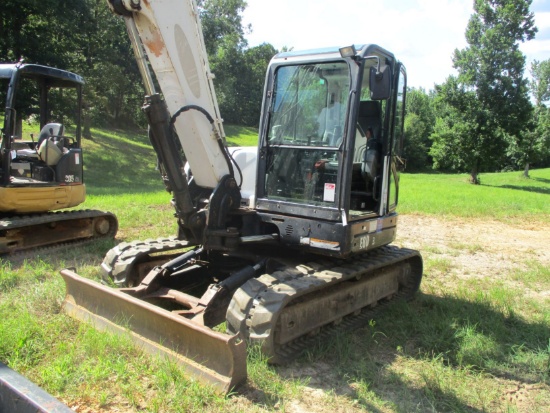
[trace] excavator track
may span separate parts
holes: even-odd
[[[119,244],[115,247],[108,251],[101,265],[103,276],[103,280],[108,284],[112,281],[118,286],[126,286],[135,285],[151,269],[155,266],[170,259],[170,253],[179,250],[193,246],[187,241],[183,240],[179,240],[175,237],[165,237],[167,238],[149,239],[141,241],[125,242]]]
[[[396,299],[410,299],[419,287],[422,274],[422,258],[417,251],[387,246],[348,260],[315,262],[286,268],[248,281],[234,295],[227,312],[228,332],[239,333],[250,341],[260,343],[263,351],[273,364],[283,364],[289,362],[320,339],[339,332],[353,330],[367,323],[377,311]]]
[[[116,216],[112,213],[95,210],[77,210],[75,211],[66,211],[4,217],[0,218],[0,256],[24,253],[30,250],[35,251],[69,245],[81,244],[100,239],[114,238],[118,229],[118,222]]]

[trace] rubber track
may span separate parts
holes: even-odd
[[[0,230],[9,230],[31,226],[48,224],[56,222],[94,218],[104,216],[116,225],[111,225],[107,234],[94,236],[89,238],[66,241],[49,245],[37,246],[26,249],[11,251],[2,255],[18,258],[24,258],[30,254],[34,257],[37,253],[54,251],[69,246],[80,246],[102,239],[114,238],[118,230],[118,221],[115,215],[111,213],[97,210],[87,210],[60,211],[37,214],[21,215],[0,218]]]
[[[108,283],[112,281],[119,286],[125,286],[127,275],[134,271],[134,265],[138,263],[151,254],[158,253],[162,253],[170,251],[189,247],[190,245],[188,241],[179,240],[175,237],[165,237],[167,238],[147,239],[142,241],[124,242],[119,244],[115,247],[108,251],[101,265],[104,274],[102,274],[104,282]]]
[[[375,309],[365,307],[361,311],[344,317],[339,324],[331,323],[322,327],[319,333],[313,336],[307,333],[282,346],[275,346],[272,332],[275,330],[279,316],[286,306],[299,297],[321,289],[325,289],[347,280],[366,275],[379,269],[412,259],[412,273],[408,278],[408,283],[394,298],[402,298],[409,299],[418,290],[422,274],[422,263],[420,254],[414,250],[398,248],[394,246],[386,246],[348,260],[315,262],[288,268],[250,280],[236,292],[227,312],[228,330],[233,333],[239,332],[253,342],[261,343],[263,352],[268,356],[272,364],[283,364],[290,361],[321,338],[325,338],[340,332],[353,330],[365,324],[382,308],[393,300],[381,300]]]

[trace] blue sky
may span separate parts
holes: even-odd
[[[455,48],[463,48],[467,45],[464,36],[468,20],[473,11],[473,0],[274,0],[247,0],[248,6],[243,14],[243,23],[252,25],[252,32],[246,36],[250,47],[266,42],[279,49],[285,46],[291,47],[295,50],[366,43],[375,43],[393,52],[407,67],[409,86],[433,89],[434,84],[442,84],[448,75],[456,73],[452,66],[452,55]],[[539,30],[535,40],[522,44],[521,49],[527,57],[527,70],[532,59],[543,60],[550,59],[550,0],[534,0],[530,9],[535,13],[535,23]]]

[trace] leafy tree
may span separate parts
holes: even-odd
[[[259,126],[265,79],[267,67],[271,59],[278,51],[270,44],[265,43],[260,45],[246,50],[244,54],[244,66],[246,73],[239,86],[239,94],[241,98],[241,114],[240,119],[244,125],[253,126]]]
[[[241,49],[246,46],[246,41],[244,38],[245,30],[250,30],[250,26],[243,27],[241,14],[245,9],[247,5],[246,1],[242,0],[198,0],[197,5],[199,9],[201,19],[203,35],[209,56],[216,55],[218,47],[226,47],[230,43],[234,48]],[[224,41],[222,46],[221,40]]]
[[[84,89],[84,117],[85,135],[89,134],[90,121],[100,125],[121,126],[139,124],[141,117],[139,111],[143,94],[139,76],[122,20],[110,12],[104,0],[3,0],[0,10],[0,61],[17,61],[24,58],[27,63],[36,63],[57,67],[78,73],[84,77],[86,82]]]
[[[479,126],[490,116],[483,108],[474,91],[469,90],[454,76],[450,76],[443,85],[436,86],[435,108],[437,117],[431,137],[433,141],[430,151],[434,161],[434,168],[455,171],[463,171],[474,166],[479,169],[479,164],[472,166],[472,155],[476,160],[484,150],[498,151],[498,146],[503,144],[500,139],[495,139],[495,135],[500,138],[501,134],[497,135],[497,131],[489,131]],[[477,135],[473,136],[471,131],[477,131]]]
[[[519,43],[534,38],[536,31],[533,13],[529,11],[532,0],[474,0],[474,12],[469,21],[466,32],[467,47],[461,50],[455,50],[453,58],[454,67],[458,70],[458,78],[451,76],[437,91],[448,98],[446,114],[449,118],[439,121],[433,136],[434,144],[431,152],[436,165],[450,164],[457,168],[469,170],[471,183],[479,183],[478,173],[482,170],[498,167],[506,156],[511,137],[515,137],[526,129],[531,115],[531,107],[528,97],[527,80],[523,77],[525,62],[525,58],[519,49]]]
[[[84,133],[89,136],[91,124],[118,127],[145,125],[140,109],[144,93],[139,73],[122,19],[110,12],[104,0],[3,0],[0,10],[0,60],[14,62],[23,57],[27,63],[36,63],[54,66],[78,73],[85,78],[84,97]],[[199,11],[202,19],[203,32],[213,71],[217,76],[215,83],[218,94],[221,112],[228,122],[256,125],[259,118],[266,64],[275,52],[270,45],[262,45],[248,50],[244,34],[251,28],[243,26],[241,15],[246,6],[246,0],[198,0]]]
[[[239,81],[243,60],[243,55],[246,43],[242,26],[242,18],[241,13],[247,4],[242,0],[232,0],[228,1],[218,0],[199,0],[197,4],[199,8],[203,34],[212,72],[216,75],[214,82],[221,114],[225,121],[231,123],[237,123],[239,107],[238,98],[235,91]]]
[[[534,60],[531,65],[531,74],[533,79],[530,83],[530,89],[535,101],[536,107],[544,104],[550,100],[550,59],[541,62]]]
[[[100,36],[102,31],[97,22],[107,25],[112,24],[112,20],[98,20],[98,10],[107,9],[105,0],[3,0],[0,10],[0,60],[15,62],[23,58],[28,63],[37,63],[80,72],[85,59],[89,57],[89,52],[92,48],[93,43],[88,43],[92,32]]]
[[[531,69],[532,81],[529,83],[532,95],[535,102],[535,108],[532,119],[527,128],[520,134],[516,138],[510,148],[510,152],[524,168],[524,176],[529,178],[529,168],[532,163],[539,162],[550,155],[550,115],[549,110],[545,103],[550,100],[550,59],[541,62],[537,61],[532,62]]]
[[[546,106],[540,105],[535,108],[532,120],[525,131],[518,135],[511,145],[509,151],[512,157],[516,159],[518,164],[523,165],[524,169],[524,175],[527,179],[529,175],[530,166],[534,163],[542,161],[550,155],[550,111]]]
[[[141,78],[134,57],[123,20],[109,10],[104,0],[86,0],[87,5],[90,15],[87,21],[82,23],[80,30],[77,54],[81,57],[78,70],[85,78],[87,83],[85,89],[85,104],[86,110],[84,120],[86,127],[92,122],[99,126],[128,127],[145,124],[143,116],[140,109],[142,105],[144,92]]]
[[[28,62],[40,62],[48,65],[67,66],[68,62],[64,59],[68,57],[67,50],[62,49],[71,40],[62,38],[61,34],[65,32],[68,24],[60,25],[60,35],[57,31],[57,24],[65,15],[67,2],[62,0],[46,0],[42,2],[31,0],[3,0],[0,9],[0,59],[4,61],[15,62],[23,58]],[[78,1],[74,3],[82,3]],[[59,14],[55,13],[59,10]]]
[[[214,81],[221,114],[227,123],[241,124],[251,126],[258,125],[261,108],[261,101],[266,69],[270,59],[276,52],[272,45],[264,44],[251,48],[247,48],[247,43],[244,37],[246,31],[251,30],[250,26],[243,27],[241,14],[246,6],[246,2],[242,0],[202,0],[197,3],[199,7],[206,46],[210,61],[211,68],[216,77]]]
[[[432,166],[432,160],[429,152],[431,145],[430,135],[432,134],[435,123],[435,116],[433,108],[433,96],[427,94],[423,88],[418,89],[412,88],[407,91],[407,101],[405,121],[405,133],[406,139],[404,145],[404,156],[407,160],[407,170],[412,171],[420,171]]]
[[[258,126],[260,116],[266,68],[270,60],[276,51],[272,45],[263,44],[258,46],[241,51],[231,48],[226,49],[220,48],[213,60],[217,69],[215,82],[216,90],[220,104],[220,110],[226,122],[251,126]]]

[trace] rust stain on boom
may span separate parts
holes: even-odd
[[[65,312],[76,319],[91,323],[95,328],[128,335],[136,344],[149,353],[166,357],[184,366],[188,373],[200,381],[212,385],[221,392],[226,393],[246,380],[246,343],[237,335],[232,336],[214,331],[209,328],[175,315],[168,311],[88,279],[81,277],[72,271],[65,269],[60,272],[66,282],[67,292],[63,307]]]

